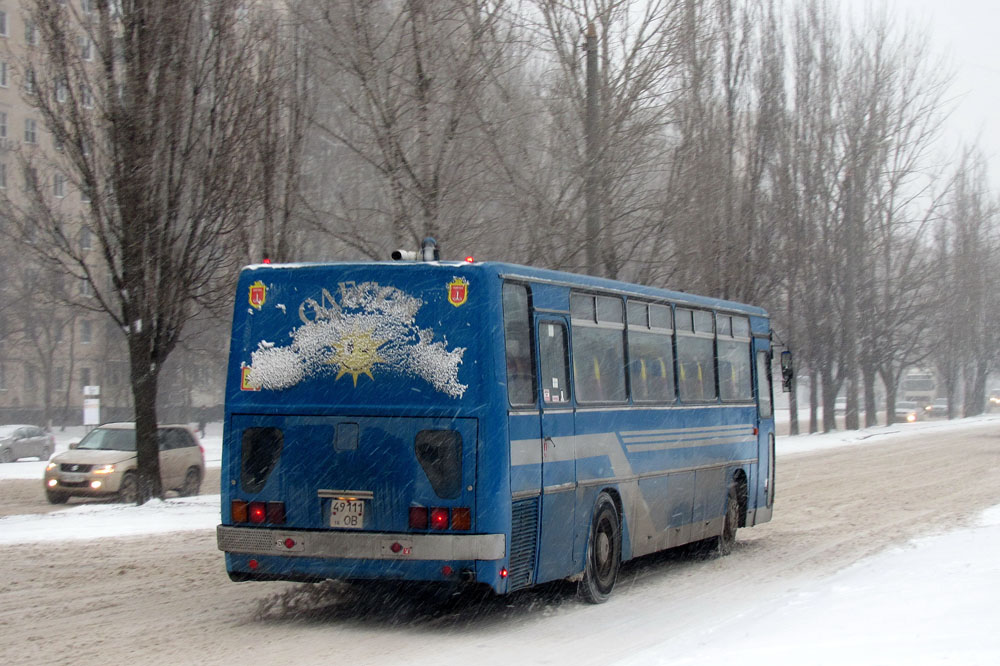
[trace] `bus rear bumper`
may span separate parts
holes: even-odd
[[[328,558],[367,560],[416,561],[501,560],[506,556],[505,534],[428,534],[318,531],[241,527],[218,525],[217,530],[218,549],[228,553],[254,555],[280,555],[288,557]]]

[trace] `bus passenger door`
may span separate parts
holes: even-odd
[[[756,382],[758,435],[758,470],[756,482],[756,500],[750,508],[753,512],[752,519],[749,515],[747,525],[770,521],[773,509],[775,472],[775,435],[773,405],[773,392],[771,376],[771,354],[768,343],[757,338],[755,346]]]
[[[576,455],[574,418],[570,394],[567,324],[565,319],[547,315],[536,320],[536,337],[538,349],[541,408],[540,424],[542,471],[542,485],[539,550],[536,583],[562,578],[572,573],[576,486]]]

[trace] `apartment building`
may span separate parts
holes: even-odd
[[[121,340],[107,316],[93,309],[89,283],[41,262],[31,250],[31,233],[15,232],[6,213],[0,219],[5,228],[0,236],[0,423],[27,422],[41,425],[81,422],[84,386],[99,386],[104,415],[113,418],[129,416],[128,367]],[[31,49],[39,47],[40,35],[20,0],[0,0],[0,185],[4,206],[27,205],[27,183],[36,180],[75,227],[67,231],[84,253],[93,252],[93,238],[77,214],[87,202],[68,177],[56,169],[46,169],[46,159],[35,160],[28,168],[23,158],[29,155],[50,155],[59,150],[30,101],[35,83],[25,65]],[[69,0],[75,8],[87,11],[90,0]],[[88,58],[87,45],[81,42],[82,55]]]

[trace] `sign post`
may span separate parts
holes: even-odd
[[[100,386],[91,385],[83,387],[83,425],[90,427],[100,425]]]

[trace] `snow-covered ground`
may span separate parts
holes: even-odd
[[[1000,557],[1000,504],[981,514],[970,527],[919,539],[856,563],[830,577],[791,581],[772,587],[750,604],[750,612],[716,614],[717,619],[681,636],[669,636],[617,661],[623,666],[658,664],[729,664],[738,662],[778,664],[1000,664]],[[0,518],[0,544],[88,539],[185,530],[212,530],[218,522],[218,495],[154,501],[141,507],[106,504],[79,505],[49,514]],[[868,445],[918,431],[955,432],[995,420],[1000,426],[1000,416],[988,416],[956,421],[933,421],[849,432],[778,438],[778,458],[830,448]],[[0,478],[40,478],[44,462],[5,464]],[[208,465],[219,466],[221,428],[215,423],[204,440]],[[74,437],[64,432],[58,436],[63,449]]]

